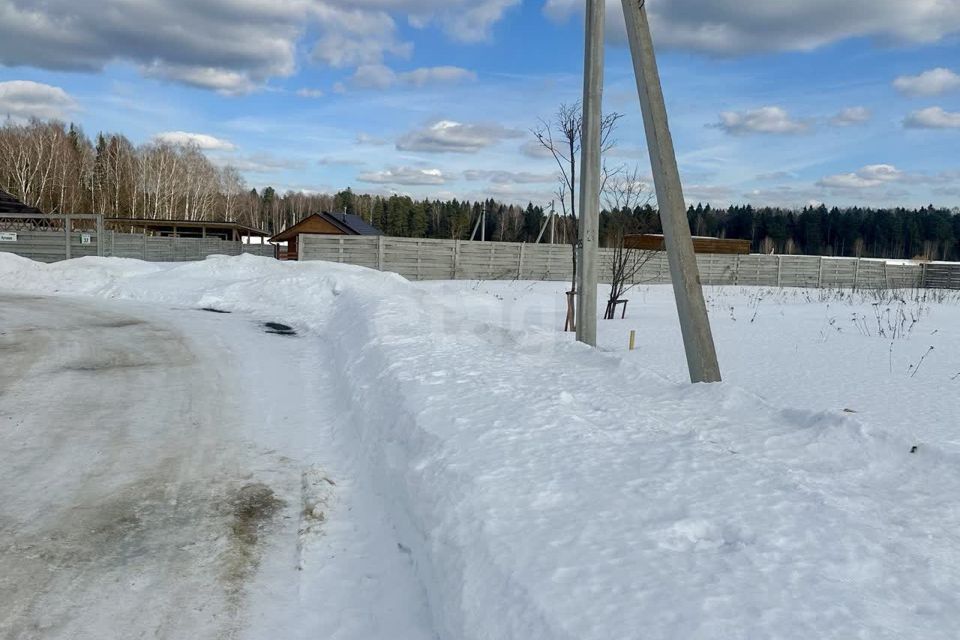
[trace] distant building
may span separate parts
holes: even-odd
[[[748,255],[751,251],[751,240],[728,239],[694,236],[693,241],[695,254],[707,254]],[[644,234],[640,235],[624,235],[624,248],[648,251],[665,251],[665,237],[661,234]]]
[[[43,214],[39,209],[26,205],[7,192],[0,190],[0,213],[17,214]]]
[[[298,254],[299,236],[303,234],[320,235],[380,236],[381,232],[358,216],[350,214],[319,213],[311,215],[268,240],[272,243],[287,243],[287,251],[280,251],[279,255],[280,259],[297,260]]]
[[[104,223],[107,228],[118,232],[143,234],[153,236],[179,238],[214,239],[229,241],[251,243],[253,238],[265,238],[270,235],[263,231],[232,222],[192,221],[165,219],[113,218],[105,218]]]

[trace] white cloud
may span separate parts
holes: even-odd
[[[868,121],[872,118],[873,114],[869,108],[862,107],[853,107],[844,109],[836,115],[830,121],[832,125],[839,126],[851,126],[864,123]]]
[[[906,174],[893,165],[883,164],[875,164],[873,165],[867,165],[858,172],[861,176],[866,178],[886,182],[897,181],[905,178]]]
[[[792,119],[787,111],[781,107],[769,106],[753,110],[738,112],[723,112],[720,116],[720,121],[716,126],[733,135],[762,134],[792,134],[803,133],[809,129],[809,123]]]
[[[447,120],[440,120],[420,129],[410,132],[399,139],[396,146],[398,150],[437,153],[449,152],[458,153],[473,153],[494,145],[503,140],[522,136],[522,133],[496,124],[464,124]]]
[[[180,146],[195,146],[200,149],[207,151],[231,151],[236,149],[236,146],[231,142],[205,134],[180,131],[171,131],[156,134],[153,138],[155,141]]]
[[[684,196],[688,203],[702,202],[723,205],[730,204],[733,200],[733,190],[727,186],[717,185],[704,185],[692,184],[683,186]]]
[[[317,160],[317,164],[321,166],[361,166],[365,164],[365,162],[352,158],[344,157],[326,156],[328,157],[323,157]]]
[[[295,69],[295,46],[313,5],[309,0],[274,0],[270,2],[253,2],[249,0],[220,0],[215,3],[186,0],[100,0],[96,2],[81,2],[74,0],[49,0],[25,3],[18,0],[0,0],[0,22],[3,26],[3,36],[0,40],[0,65],[72,70],[97,71],[114,61],[128,61],[140,67],[146,74],[228,93],[242,93],[262,84],[270,77],[290,75]]]
[[[927,129],[960,129],[960,112],[949,112],[940,107],[931,107],[911,113],[904,121],[904,126],[908,128]]]
[[[393,85],[396,81],[396,73],[387,66],[380,64],[361,65],[351,78],[351,83],[357,87],[375,89],[386,89]]]
[[[63,119],[78,107],[72,97],[61,88],[31,81],[15,80],[16,81],[0,82],[0,118],[8,116],[16,120],[25,120],[30,118],[49,119]]]
[[[159,62],[155,62],[149,65],[141,66],[141,72],[146,76],[176,82],[199,88],[212,90],[225,95],[240,95],[249,93],[255,90],[258,85],[245,73],[218,68],[175,65]]]
[[[894,82],[894,87],[903,94],[914,96],[923,96],[927,97],[938,96],[960,89],[960,76],[947,68],[937,68],[922,73],[916,76],[900,76]]]
[[[905,181],[909,179],[908,175],[892,165],[885,164],[867,165],[855,173],[838,174],[826,177],[817,182],[817,186],[834,190],[845,191],[871,189],[884,186],[890,183]]]
[[[232,95],[246,93],[263,87],[271,78],[291,76],[296,70],[298,49],[312,50],[312,59],[339,69],[383,64],[387,56],[409,58],[414,46],[401,37],[396,19],[402,17],[418,25],[435,24],[456,40],[474,42],[486,39],[509,7],[518,5],[520,0],[237,0],[196,1],[192,0],[46,0],[39,2],[0,0],[0,25],[4,25],[0,43],[0,65],[66,70],[98,71],[114,61],[130,62],[146,75]]]
[[[477,77],[475,73],[464,68],[453,66],[437,66],[435,67],[424,67],[416,69],[412,71],[400,74],[399,78],[404,83],[419,87],[431,84],[451,84],[476,80]]]
[[[438,169],[425,169],[406,167],[396,167],[377,172],[371,172],[360,174],[357,179],[361,182],[378,184],[408,186],[425,185],[442,185],[447,183],[447,177]]]
[[[471,181],[480,181],[487,180],[493,184],[505,185],[528,184],[539,184],[555,182],[556,178],[556,174],[550,173],[541,174],[528,172],[514,172],[499,170],[468,170],[464,172],[464,179]]]
[[[373,136],[364,132],[357,133],[356,140],[357,144],[377,146],[381,146],[389,144],[389,140],[379,137]]]
[[[526,157],[538,159],[553,159],[552,153],[536,140],[528,140],[522,144],[519,150]]]
[[[907,172],[888,164],[867,165],[854,173],[839,174],[825,177],[816,183],[816,187],[823,189],[834,195],[865,196],[881,202],[910,196],[910,188],[918,186],[933,186],[932,193],[939,195],[952,195],[948,192],[960,177],[960,171],[945,171],[933,174]]]
[[[757,0],[660,0],[648,3],[652,25],[657,41],[667,46],[725,55],[765,51],[798,51],[810,50],[848,38],[865,37],[915,43],[935,42],[960,31],[960,4],[954,0],[918,0],[911,2],[900,0],[808,0],[800,2]],[[552,18],[560,20],[583,10],[583,0],[547,0],[543,11]],[[624,38],[621,1],[607,0],[609,26],[617,38]]]
[[[476,79],[476,73],[463,68],[452,66],[422,67],[408,72],[398,73],[386,65],[381,64],[361,65],[356,71],[351,79],[353,85],[361,88],[376,89],[386,89],[398,84],[421,87],[431,84],[452,84]]]
[[[313,58],[336,68],[354,67],[380,64],[387,54],[402,57],[409,57],[412,52],[412,44],[398,40],[396,25],[394,20],[387,12],[353,8],[348,9],[332,6],[336,3],[323,2],[317,9],[323,28],[323,32],[315,44],[313,50]]]
[[[303,98],[314,99],[320,98],[324,96],[324,92],[322,90],[309,88],[301,88],[296,91],[296,95]]]
[[[452,37],[464,42],[478,42],[489,39],[492,26],[500,20],[507,9],[520,4],[521,0],[466,0],[442,2],[438,0],[434,4],[448,7],[446,11],[440,12],[437,16],[437,20]]]
[[[777,206],[791,208],[807,206],[818,206],[823,203],[818,197],[823,193],[813,187],[785,185],[775,185],[769,188],[751,189],[742,195],[744,200],[759,206]]]
[[[475,192],[468,192],[463,197],[474,200],[482,200],[486,198],[493,197],[497,199],[522,205],[529,202],[539,203],[547,205],[555,198],[554,192],[549,189],[536,189],[525,185],[498,183],[492,183]]]
[[[794,178],[795,176],[789,172],[785,171],[775,171],[773,172],[763,173],[756,176],[756,180],[761,181],[774,181],[790,179]]]
[[[308,166],[305,161],[299,158],[279,157],[269,153],[257,153],[239,157],[230,157],[222,159],[219,164],[231,166],[242,172],[250,174],[274,174],[292,170],[299,170]]]

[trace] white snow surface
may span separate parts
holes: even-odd
[[[588,349],[556,330],[562,316],[562,283],[410,283],[395,275],[327,263],[287,263],[247,256],[176,265],[91,257],[47,266],[0,254],[0,291],[131,300],[157,307],[212,307],[291,324],[303,334],[300,343],[325,345],[310,364],[326,370],[316,383],[331,385],[339,402],[334,428],[296,434],[307,459],[325,446],[344,459],[324,461],[349,477],[371,523],[376,508],[404,558],[429,611],[430,623],[320,637],[413,639],[415,633],[446,639],[573,639],[955,638],[960,624],[960,455],[955,434],[960,374],[960,305],[953,299],[915,303],[921,317],[904,339],[874,336],[874,306],[867,296],[831,299],[817,291],[710,290],[710,307],[726,382],[710,386],[687,385],[670,289],[656,286],[632,292],[628,320],[601,322],[602,351]],[[311,589],[318,609],[347,606],[337,591],[364,579],[358,552],[356,575],[342,562],[333,577],[318,570]],[[259,403],[267,403],[307,369],[268,367]],[[372,598],[338,614],[344,625],[380,610]],[[289,619],[276,631],[248,637],[308,637]],[[628,330],[639,330],[639,351],[626,352]],[[331,409],[300,397],[306,415]],[[334,508],[328,521],[354,517]],[[282,442],[282,425],[270,437]]]

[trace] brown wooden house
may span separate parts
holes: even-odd
[[[721,254],[732,255],[737,254],[746,255],[751,253],[751,240],[726,239],[693,236],[694,250],[696,254]],[[624,240],[624,248],[633,249],[647,251],[665,251],[665,240],[663,234],[645,234],[641,235],[625,235]]]
[[[311,215],[271,238],[268,242],[275,243],[287,243],[286,251],[280,250],[278,254],[279,259],[298,260],[299,236],[305,234],[314,235],[345,235],[380,236],[381,232],[358,216],[347,214],[320,213]]]

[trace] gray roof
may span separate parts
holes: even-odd
[[[371,236],[377,236],[382,235],[382,232],[371,225],[358,216],[352,214],[338,213],[325,213],[324,215],[334,219],[339,223],[348,227],[358,235]]]

